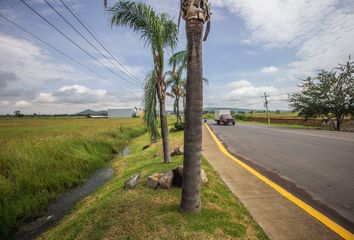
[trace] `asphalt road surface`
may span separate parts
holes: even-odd
[[[219,138],[227,147],[229,151],[271,179],[351,231],[354,231],[354,133],[336,132],[332,131],[301,129],[296,129],[255,124],[239,124],[226,126],[220,125],[216,125],[213,121],[209,121],[208,124]]]

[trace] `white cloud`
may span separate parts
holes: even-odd
[[[76,84],[74,85],[70,85],[61,87],[57,92],[53,93],[53,97],[57,98],[57,102],[63,103],[82,104],[102,103],[106,101],[112,97],[108,95],[107,96],[107,91],[102,89],[92,89],[82,85],[78,85]]]
[[[4,107],[9,105],[10,103],[10,102],[6,100],[2,100],[1,102],[0,100],[0,107]]]
[[[264,93],[265,92],[269,93],[273,93],[277,92],[277,89],[271,86],[261,86],[257,87],[255,86],[250,82],[246,80],[243,80],[239,81],[235,81],[228,84],[228,87],[229,91],[224,97],[225,99],[235,101],[247,101],[255,97],[258,101],[260,98]]]
[[[0,48],[0,70],[12,73],[16,73],[17,82],[12,84],[18,85],[19,81],[23,84],[34,86],[37,86],[49,81],[58,79],[63,80],[79,81],[82,80],[92,80],[96,78],[84,73],[70,65],[57,63],[50,57],[48,52],[45,51],[36,45],[29,41],[24,39],[14,37],[0,32],[0,46],[4,46]],[[11,87],[11,81],[6,83]]]
[[[38,112],[51,114],[56,113],[75,113],[87,109],[103,110],[109,108],[133,108],[134,106],[141,107],[142,91],[140,90],[132,92],[118,93],[115,90],[109,91],[102,89],[96,89],[77,84],[69,85],[63,86],[51,92],[47,90],[46,92],[39,92],[35,94],[26,96],[27,100],[19,100],[12,106],[9,101],[5,100],[0,101],[0,114],[4,114],[13,112],[17,108],[24,110],[28,113]]]
[[[261,69],[261,72],[264,73],[269,74],[274,73],[279,71],[279,69],[277,67],[273,66],[268,66],[270,67],[265,67]]]
[[[304,33],[308,33],[312,31],[317,31],[316,27],[333,11],[338,0],[314,0],[310,1],[306,0],[270,0],[266,1],[262,0],[216,0],[213,2],[214,6],[227,7],[233,12],[237,13],[244,19],[247,26],[250,31],[250,40],[255,41],[264,41],[273,44],[282,45],[291,43],[304,37]]]
[[[49,105],[53,103],[58,104],[76,103],[74,104],[96,103],[104,102],[108,99],[111,99],[111,96],[108,96],[106,90],[98,89],[91,89],[85,86],[75,84],[77,85],[72,85],[64,86],[60,88],[56,91],[52,93],[44,92],[39,93],[33,100],[34,103],[44,104]]]
[[[243,79],[243,80],[229,82],[228,84],[221,86],[212,86],[205,89],[207,93],[205,99],[205,106],[224,107],[234,107],[256,109],[263,109],[264,98],[263,97],[265,92],[273,97],[269,99],[271,103],[270,106],[271,109],[286,109],[288,108],[286,100],[288,95],[280,94],[284,91],[273,86],[256,86],[247,80]]]
[[[17,107],[22,108],[26,108],[31,106],[32,105],[29,101],[21,100],[19,101],[17,101],[14,106]]]
[[[242,80],[236,81],[231,82],[227,84],[228,87],[232,89],[238,89],[250,87],[253,85],[248,81],[243,79]]]
[[[343,63],[347,58],[349,54],[354,54],[354,46],[352,42],[354,38],[354,2],[350,0],[281,0],[214,0],[213,5],[217,7],[226,7],[232,12],[240,16],[244,21],[248,32],[243,42],[252,45],[262,44],[267,49],[277,47],[286,47],[294,50],[296,59],[292,60],[287,69],[283,69],[284,79],[292,80],[293,86],[298,77],[302,77],[314,74],[316,70],[335,67],[338,62]]]
[[[102,97],[106,95],[106,90],[99,89],[97,90],[93,90],[85,86],[79,85],[72,85],[70,86],[64,86],[59,89],[59,92],[64,93],[68,93],[79,94],[86,94],[88,95]]]
[[[56,99],[53,95],[52,93],[39,93],[39,94],[34,100],[35,102],[42,103],[52,103],[56,101]]]

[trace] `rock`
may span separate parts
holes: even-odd
[[[208,181],[207,175],[204,169],[201,169],[200,178],[201,178],[201,182],[202,184],[206,184]]]
[[[169,172],[165,172],[161,177],[158,182],[161,187],[161,188],[165,189],[169,189],[171,186],[174,176],[173,172],[171,171],[167,171]]]
[[[157,187],[159,183],[159,181],[162,175],[161,173],[156,173],[150,176],[148,176],[147,181],[147,185],[148,187],[153,189],[157,188]]]
[[[178,166],[178,167],[172,170],[172,171],[174,175],[173,181],[173,185],[175,185],[179,187],[182,187],[183,181],[183,166]],[[206,184],[208,181],[207,175],[204,169],[201,169],[200,177],[201,179],[201,184]]]
[[[172,156],[183,155],[183,149],[182,151],[181,147],[178,147],[176,148],[172,151],[170,155]]]
[[[133,189],[138,183],[139,177],[140,179],[140,174],[138,173],[134,175],[127,179],[124,183],[124,187],[127,189]]]
[[[172,170],[172,171],[174,175],[172,184],[175,185],[179,187],[182,187],[183,181],[183,166],[181,166],[183,165],[179,166]]]

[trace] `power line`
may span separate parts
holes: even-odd
[[[269,100],[269,102],[274,102],[278,101],[283,102],[287,102],[290,100],[286,99],[278,99],[276,100]]]
[[[85,50],[69,37],[59,29],[52,23],[44,17],[28,4],[23,0],[19,0],[23,3],[29,8],[37,15],[52,27],[58,32],[71,42],[77,47],[84,52],[89,56],[96,62],[108,70],[113,74],[117,76],[123,80],[126,81],[128,80],[124,79],[119,75],[102,63],[96,58],[91,54]],[[132,83],[133,84],[137,85],[138,84]],[[129,83],[131,83],[130,81]]]
[[[94,45],[78,30],[56,9],[53,5],[46,0],[43,1],[64,20],[74,31],[78,34],[91,46],[100,54],[107,60],[112,64],[120,71],[127,75],[129,78],[129,75],[128,75],[116,66],[114,62],[113,62],[105,55]],[[134,79],[133,79],[134,81],[136,80]]]
[[[65,7],[85,29],[100,45],[123,69],[128,73],[123,72],[128,76],[129,76],[133,78],[137,81],[140,82],[122,63],[105,47],[102,40],[99,40],[98,37],[94,36],[96,35],[90,31],[84,22],[79,16],[77,12],[76,14],[71,8],[69,3],[67,1],[67,5],[63,0],[60,0],[60,1]]]
[[[64,56],[68,58],[72,61],[99,77],[104,80],[107,81],[113,85],[115,85],[120,88],[125,92],[130,92],[128,91],[122,87],[115,84],[115,83],[101,75],[95,71],[84,65],[69,55],[57,48],[51,44],[32,33],[28,30],[19,25],[8,18],[0,14],[0,18],[1,17],[18,28],[25,32],[34,38],[53,49]]]

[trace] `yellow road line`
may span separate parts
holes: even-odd
[[[354,234],[350,232],[326,216],[309,205],[292,194],[280,186],[258,172],[231,154],[227,150],[209,127],[207,124],[205,124],[213,139],[223,154],[230,158],[235,162],[257,177],[264,182],[274,189],[289,200],[301,208],[315,218],[332,230],[339,235],[345,239],[350,240],[354,240]]]

